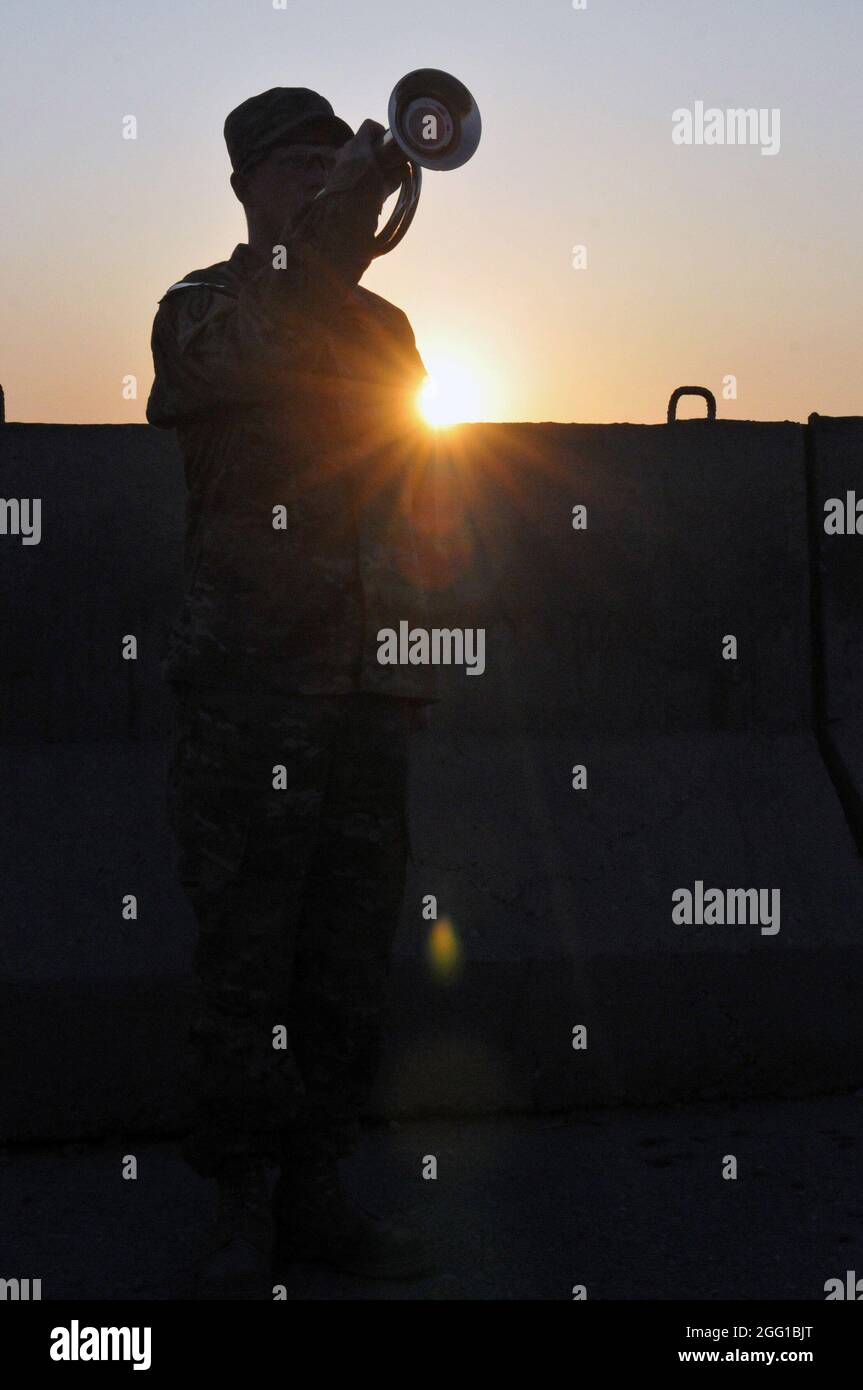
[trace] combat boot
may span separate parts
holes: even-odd
[[[337,1166],[334,1162],[306,1168],[286,1168],[277,1182],[273,1199],[275,1234],[272,1267],[273,1282],[279,1282],[288,1264],[300,1262],[321,1262],[341,1271],[369,1278],[393,1279],[412,1278],[431,1272],[435,1265],[431,1253],[418,1233],[396,1225],[349,1202],[342,1189]]]
[[[266,1169],[263,1165],[256,1165],[240,1175],[218,1180],[218,1207],[216,1219],[209,1233],[204,1250],[195,1267],[196,1296],[203,1298],[238,1297],[271,1297],[271,1285],[269,1277],[273,1243],[273,1223]]]

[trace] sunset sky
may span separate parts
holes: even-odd
[[[737,376],[738,400],[719,400],[719,415],[766,420],[861,412],[863,233],[862,2],[856,0],[597,0],[577,11],[570,0],[373,0],[288,0],[284,10],[267,0],[5,0],[0,21],[0,110],[4,188],[0,372],[10,421],[142,422],[152,374],[148,335],[158,298],[182,273],[226,257],[246,233],[242,211],[231,191],[222,127],[226,113],[248,96],[275,85],[304,85],[322,92],[355,129],[366,115],[385,122],[388,94],[400,75],[422,65],[448,68],[473,90],[483,114],[483,137],[477,156],[458,172],[428,174],[416,221],[398,250],[374,264],[362,282],[408,312],[424,360],[468,417],[503,420],[660,421],[673,387],[694,382],[721,394],[724,376]],[[708,107],[780,108],[781,148],[773,157],[752,146],[677,146],[672,141],[672,112],[701,100]],[[124,401],[121,381],[137,376],[138,399]],[[587,269],[571,267],[575,244],[587,246]],[[138,140],[122,139],[122,121],[137,118]]]

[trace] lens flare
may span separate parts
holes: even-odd
[[[452,425],[468,421],[477,421],[487,418],[489,413],[489,393],[482,369],[476,365],[448,353],[433,352],[423,354],[428,374],[418,391],[417,408],[420,415],[427,424],[436,429],[444,429]]]
[[[460,972],[462,961],[462,950],[457,933],[451,919],[444,917],[437,921],[430,931],[427,943],[426,952],[431,975],[440,982],[448,982],[454,979]]]

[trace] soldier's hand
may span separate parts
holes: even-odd
[[[375,153],[375,147],[385,132],[385,127],[373,120],[366,118],[352,138],[341,147],[323,190],[324,193],[346,191],[361,185],[368,186],[371,180],[379,188],[381,205],[401,184],[401,170],[392,171],[385,168]]]

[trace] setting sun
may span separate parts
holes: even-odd
[[[463,358],[448,353],[422,352],[428,374],[417,395],[417,408],[424,421],[434,428],[443,428],[460,422],[487,419],[489,412],[489,395],[480,370]]]

